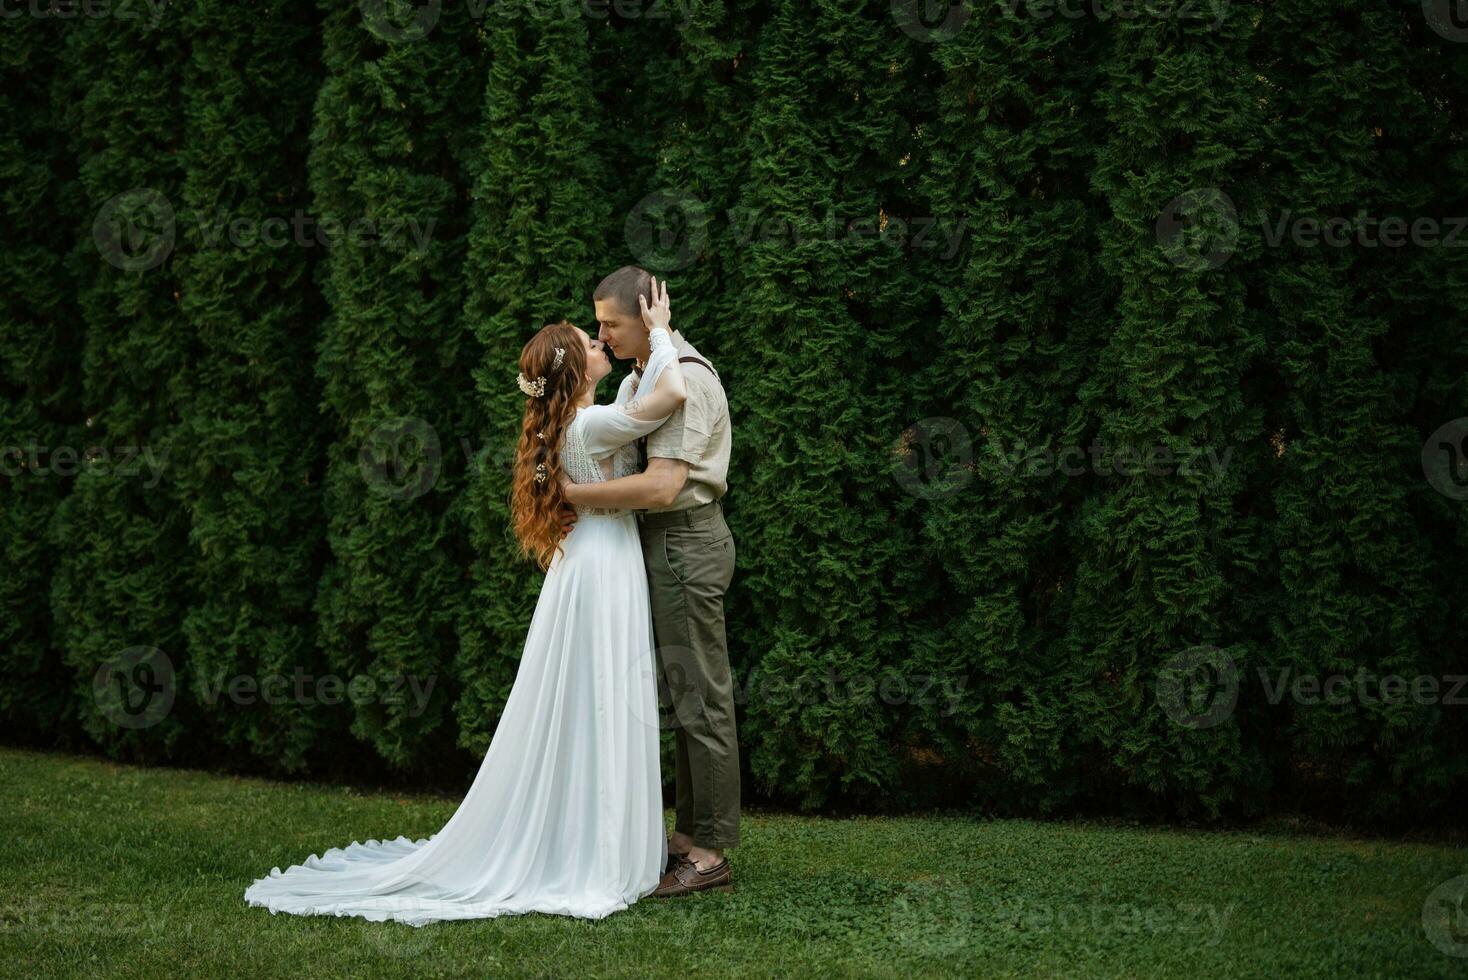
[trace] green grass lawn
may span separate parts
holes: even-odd
[[[1457,847],[1271,832],[1219,832],[938,817],[827,819],[759,811],[745,814],[742,846],[733,852],[736,892],[639,904],[597,922],[533,915],[414,927],[342,917],[295,917],[246,906],[241,893],[252,879],[353,839],[430,836],[452,815],[458,801],[117,765],[93,759],[0,749],[0,813],[6,824],[0,859],[0,959],[4,976],[587,976],[951,976],[1468,977],[1468,957],[1450,957],[1430,941],[1422,923],[1424,903],[1433,889],[1468,871],[1468,850]]]

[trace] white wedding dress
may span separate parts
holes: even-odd
[[[254,881],[243,894],[248,904],[294,914],[348,915],[420,926],[430,922],[538,912],[599,919],[632,904],[655,889],[666,859],[659,766],[659,726],[650,604],[636,519],[632,512],[578,508],[578,521],[546,572],[513,687],[480,768],[459,809],[431,838],[354,841]],[[595,405],[578,410],[563,439],[562,465],[576,483],[596,482],[637,472],[635,442],[665,419],[641,420],[621,405]],[[655,329],[641,385],[646,392],[677,354],[665,329]]]

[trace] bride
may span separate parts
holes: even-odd
[[[635,517],[631,511],[579,508],[575,531],[562,540],[561,475],[576,483],[604,481],[637,472],[635,440],[657,428],[687,396],[670,333],[667,291],[652,281],[653,303],[640,299],[651,350],[636,397],[624,404],[596,405],[593,396],[612,366],[600,343],[565,321],[544,326],[521,350],[519,385],[528,396],[513,471],[512,522],[520,547],[546,571],[513,687],[483,762],[459,809],[431,838],[356,841],[257,880],[245,890],[245,901],[276,913],[349,915],[421,925],[435,921],[539,912],[600,919],[653,892],[665,867],[653,637],[647,582]]]

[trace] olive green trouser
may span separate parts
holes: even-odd
[[[682,511],[639,513],[639,531],[648,578],[657,658],[661,727],[674,729],[676,753],[676,831],[690,836],[697,847],[729,848],[739,841],[740,766],[736,733],[735,702],[725,634],[724,596],[733,576],[736,548],[717,502]]]

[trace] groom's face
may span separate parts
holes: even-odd
[[[599,326],[597,338],[619,359],[644,358],[649,354],[647,331],[642,323],[640,313],[629,313],[614,299],[594,300],[595,313]]]

